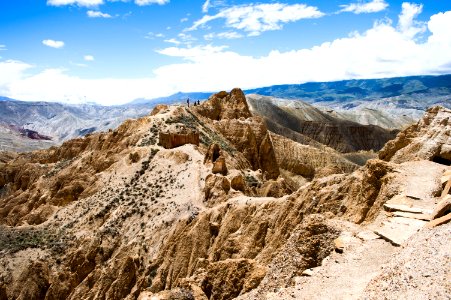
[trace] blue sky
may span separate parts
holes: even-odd
[[[106,104],[120,104],[139,98],[150,98],[168,95],[176,92],[229,90],[234,87],[250,88],[275,84],[413,75],[451,73],[451,1],[434,1],[411,2],[380,0],[352,0],[260,1],[256,2],[220,0],[199,1],[153,0],[1,0],[0,5],[0,95],[18,99],[73,102],[91,101]]]

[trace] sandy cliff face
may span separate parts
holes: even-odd
[[[386,144],[379,154],[379,158],[383,160],[399,163],[407,161],[420,159],[437,161],[436,162],[450,165],[451,161],[451,123],[450,116],[451,110],[439,106],[428,109],[424,117],[419,121],[398,134],[396,138]]]
[[[413,185],[418,187],[417,197],[431,201],[442,189],[438,176],[443,173],[444,166],[430,161],[398,162],[374,159],[361,168],[337,158],[337,152],[320,152],[294,144],[269,133],[260,118],[251,116],[241,91],[235,90],[230,93],[218,93],[200,106],[190,109],[175,106],[161,107],[150,116],[128,121],[116,130],[70,141],[58,148],[24,154],[4,156],[0,170],[0,206],[3,224],[0,228],[0,299],[144,299],[244,299],[265,299],[277,290],[290,287],[305,270],[322,265],[327,256],[349,249],[335,241],[351,228],[356,236],[364,227],[381,223],[386,216],[380,211],[385,202],[408,193]],[[293,172],[304,168],[297,160],[314,169],[336,165],[345,173],[316,176],[292,194],[285,179],[278,177],[279,165]],[[200,146],[186,144],[170,150],[157,145],[159,131],[167,132],[178,125],[199,133]],[[421,175],[411,173],[417,168],[428,171],[427,189],[419,185]],[[361,283],[360,296],[371,278]],[[283,153],[293,156],[284,162]],[[438,114],[429,121],[434,125]],[[272,195],[277,197],[257,197],[261,195]]]

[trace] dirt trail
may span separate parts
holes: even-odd
[[[316,268],[308,270],[303,273],[310,273],[310,276],[295,277],[295,286],[282,289],[278,291],[267,295],[267,299],[358,299],[362,294],[367,285],[374,277],[380,273],[382,265],[388,262],[396,249],[393,245],[379,238],[365,241],[348,232],[341,238],[346,242],[342,254],[335,252],[325,259],[322,265]]]

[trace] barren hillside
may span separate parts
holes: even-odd
[[[445,299],[451,291],[446,282],[451,268],[449,259],[450,225],[441,225],[450,208],[434,211],[448,199],[441,180],[449,165],[451,111],[437,107],[429,110],[419,123],[400,133],[380,151],[380,159],[370,159],[362,168],[342,157],[339,152],[325,146],[303,145],[270,132],[262,118],[252,114],[242,90],[214,94],[198,107],[157,106],[149,116],[125,122],[116,129],[68,141],[59,147],[15,155],[3,153],[0,162],[0,299],[312,299],[407,298],[416,292],[423,298]],[[414,249],[421,249],[426,239],[433,250],[415,258],[410,255]],[[396,266],[407,261],[418,268],[413,271]],[[428,276],[428,289],[419,286],[420,278]],[[432,259],[439,262],[430,267],[420,262]]]

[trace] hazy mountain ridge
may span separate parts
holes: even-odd
[[[58,143],[71,138],[82,136],[95,131],[101,131],[115,128],[127,119],[139,117],[148,114],[151,109],[141,106],[131,106],[127,107],[119,106],[104,106],[87,104],[71,105],[48,102],[28,102],[13,100],[0,101],[0,123],[8,126],[12,125],[35,131],[41,134],[51,137],[53,141]]]
[[[321,144],[332,148],[341,152],[353,152],[361,150],[379,150],[389,140],[394,138],[397,133],[374,125],[364,125],[335,117],[307,103],[300,101],[293,101],[264,96],[254,95],[247,95],[247,100],[253,113],[262,116],[265,120],[266,124],[270,130],[286,137],[293,138],[291,131],[296,132],[307,138],[305,143],[315,146],[308,140],[313,140]]]
[[[340,120],[351,121],[365,125],[376,125],[390,130],[403,128],[417,121],[428,107],[435,105],[451,108],[451,74],[440,76],[416,76],[384,79],[354,80],[293,85],[280,85],[244,91],[249,95],[253,93],[274,97],[272,103],[295,115],[304,114],[303,119],[321,121]],[[210,93],[199,92],[187,93],[180,92],[169,96],[152,99],[139,99],[120,106],[104,106],[92,104],[69,104],[49,102],[24,102],[5,97],[0,97],[0,124],[7,126],[13,125],[51,137],[53,142],[57,144],[69,139],[85,135],[89,133],[107,130],[115,128],[126,119],[144,116],[157,104],[172,104],[177,103],[186,104],[186,99],[203,100],[209,97]],[[282,134],[286,129],[280,127],[268,119],[267,124],[275,133]],[[298,134],[289,133],[292,139],[294,135],[298,141],[309,144],[315,143],[306,136],[302,137]],[[18,138],[3,131],[0,136],[4,140],[14,140]],[[11,150],[24,150],[24,148],[12,146]],[[33,148],[49,145],[36,143]],[[21,140],[18,144],[22,145],[27,140]]]

